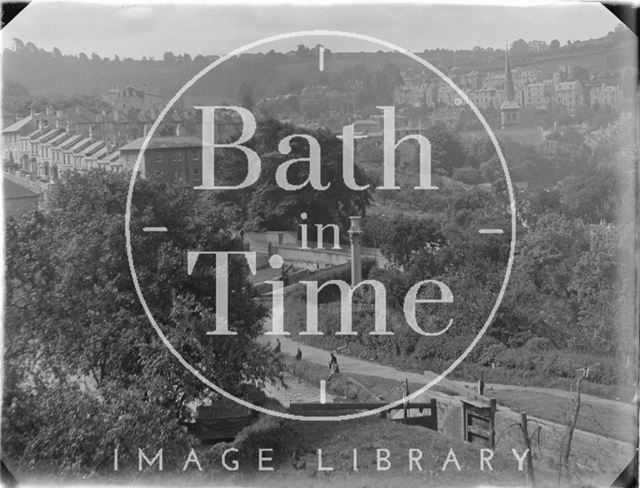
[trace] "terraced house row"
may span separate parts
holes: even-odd
[[[78,133],[66,127],[52,127],[43,120],[35,120],[35,116],[29,116],[2,130],[5,162],[9,168],[44,182],[54,182],[64,178],[72,172],[82,172],[90,169],[101,168],[107,171],[122,171],[119,152],[113,143],[95,138],[91,127],[88,134]]]
[[[82,172],[93,169],[117,172],[131,169],[133,159],[128,148],[136,146],[138,150],[158,114],[156,109],[145,110],[132,108],[127,109],[115,108],[110,112],[96,112],[79,105],[66,110],[54,110],[52,106],[40,113],[31,112],[28,116],[15,121],[2,130],[3,156],[5,167],[20,177],[46,183],[58,181],[73,172]],[[153,152],[162,154],[155,156],[179,165],[183,149],[193,147],[194,139],[198,139],[202,130],[199,111],[193,108],[181,111],[175,110],[167,113],[155,133],[154,140],[165,139]],[[222,141],[235,137],[239,132],[241,125],[239,118],[230,111],[221,110],[216,113],[216,140]],[[176,168],[166,166],[168,175],[182,174],[184,182],[194,178],[192,167]]]

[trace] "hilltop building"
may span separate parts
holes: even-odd
[[[136,86],[130,85],[123,89],[115,88],[106,93],[102,98],[111,105],[115,110],[126,111],[130,109],[146,111],[161,111],[168,102],[168,98],[155,93],[154,87],[149,85]]]
[[[577,106],[585,104],[585,98],[582,83],[576,80],[577,81],[568,81],[560,82],[555,85],[555,103],[559,105],[564,105],[569,113],[573,115]]]
[[[623,97],[622,90],[616,86],[609,86],[602,84],[601,86],[592,88],[590,92],[590,105],[592,109],[596,111],[601,110],[605,110],[618,111]]]
[[[540,83],[534,83],[526,85],[522,88],[521,94],[522,106],[525,107],[530,107],[539,110],[545,110],[554,102],[554,86],[548,79]]]

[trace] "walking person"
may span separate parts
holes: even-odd
[[[337,359],[334,353],[335,351],[330,353],[330,360],[329,365],[330,373],[339,373],[339,368]]]
[[[276,339],[276,345],[274,349],[274,351],[277,355],[278,354],[281,352],[281,344],[279,339]]]

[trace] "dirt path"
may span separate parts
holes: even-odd
[[[345,373],[365,375],[394,380],[401,382],[407,379],[411,382],[421,384],[427,384],[439,375],[432,372],[419,373],[403,371],[396,368],[336,353],[340,370]],[[275,344],[276,338],[280,340],[282,353],[294,357],[299,347],[301,349],[303,359],[312,362],[329,371],[329,351],[297,342],[289,337],[275,336],[261,336],[260,342]],[[487,384],[485,390],[504,390],[538,392],[556,396],[565,399],[571,398],[572,394],[566,390],[538,387],[532,387],[515,385]],[[475,383],[446,379],[442,379],[433,390],[454,393],[460,395],[467,395],[475,390]],[[583,403],[617,408],[622,412],[633,415],[635,408],[632,404],[601,398],[585,394],[581,395]],[[270,330],[271,325],[269,320],[265,324],[265,330]]]

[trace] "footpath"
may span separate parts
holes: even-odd
[[[414,372],[403,371],[391,366],[378,364],[365,360],[344,355],[338,353],[334,353],[338,360],[340,371],[347,374],[357,374],[388,379],[402,382],[406,379],[411,383],[426,385],[438,376],[435,372],[426,371],[422,374]],[[276,338],[280,340],[282,353],[288,356],[295,357],[298,348],[301,349],[303,359],[325,368],[329,372],[329,351],[295,341],[290,337],[262,335],[259,341],[263,343],[269,343],[275,346]],[[475,394],[475,384],[471,382],[452,380],[444,378],[431,388],[437,392],[467,396]],[[572,398],[572,393],[565,390],[539,387],[487,383],[484,388],[496,390],[510,390],[543,393],[566,399]],[[632,404],[593,396],[586,394],[582,394],[581,399],[584,404],[602,405],[618,409],[622,412],[632,414],[636,410]],[[271,330],[270,319],[265,324],[265,330]]]

